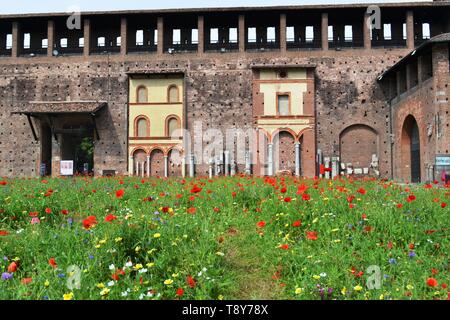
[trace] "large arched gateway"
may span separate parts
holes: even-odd
[[[421,159],[420,152],[421,148],[420,143],[420,137],[419,128],[416,119],[412,115],[408,115],[403,124],[402,130],[401,143],[401,154],[402,174],[402,178],[409,181],[414,182],[421,182]]]

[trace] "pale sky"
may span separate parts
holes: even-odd
[[[160,1],[138,0],[42,0],[0,0],[0,14],[40,13],[61,12],[71,12],[73,7],[80,8],[81,11],[103,11],[122,10],[147,9],[195,8],[216,7],[264,6],[287,5],[334,4],[363,3],[411,2],[423,2],[423,0],[398,0],[394,1],[388,0],[376,0],[372,1],[362,0],[194,0],[190,1],[184,0],[168,0]]]

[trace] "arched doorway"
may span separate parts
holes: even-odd
[[[281,131],[273,137],[274,158],[275,174],[283,172],[283,173],[295,174],[295,138],[291,132],[285,131]]]
[[[421,148],[420,141],[420,134],[418,125],[416,119],[410,114],[405,120],[402,129],[401,148],[402,158],[401,156],[402,164],[402,176],[405,180],[409,180],[414,183],[418,183],[421,182],[421,159],[420,152]]]
[[[133,154],[133,158],[134,162],[133,166],[134,174],[137,175],[142,176],[142,175],[146,176],[147,174],[147,154],[144,150],[140,149],[137,149]]]
[[[164,152],[159,149],[155,149],[151,152],[150,159],[150,172],[151,176],[157,176],[164,177]]]
[[[169,176],[176,177],[181,177],[182,175],[182,158],[179,150],[177,149],[171,149],[168,154],[169,165],[168,172]]]

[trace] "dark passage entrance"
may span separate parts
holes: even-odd
[[[413,183],[417,183],[421,181],[421,177],[420,156],[420,148],[419,129],[417,123],[414,118],[414,122],[412,123],[411,140],[411,180]]]
[[[94,130],[91,126],[65,125],[62,130],[56,130],[61,132],[61,160],[74,160],[74,174],[89,174],[93,172],[94,160]]]
[[[51,170],[52,148],[52,137],[51,130],[48,124],[44,122],[45,123],[41,123],[41,165],[39,171],[41,176],[49,176],[52,174]]]

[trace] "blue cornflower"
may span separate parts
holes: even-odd
[[[8,273],[6,272],[1,274],[3,275],[1,276],[2,280],[9,280],[13,278],[13,274],[12,273]]]
[[[396,264],[397,263],[396,259],[392,258],[390,258],[389,261],[390,264]]]
[[[94,256],[93,255],[89,255],[89,259],[92,259],[90,260],[94,259]]]
[[[59,276],[57,277],[61,278],[65,278],[65,274],[63,273],[61,273],[57,275]]]
[[[409,255],[410,258],[412,258],[416,256],[416,253],[414,251],[410,251],[408,255]]]

